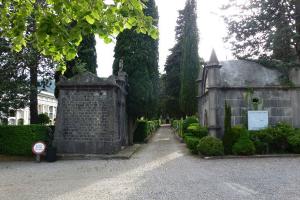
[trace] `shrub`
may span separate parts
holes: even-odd
[[[192,133],[195,137],[199,137],[200,138],[204,137],[208,135],[208,129],[204,127],[201,127],[198,123],[194,123],[192,124],[187,128],[187,132]]]
[[[193,116],[189,117],[187,117],[184,121],[183,119],[182,130],[185,132],[190,125],[194,123],[198,123],[198,121],[197,117]]]
[[[250,134],[250,138],[254,143],[256,149],[256,153],[260,154],[264,154],[269,153],[269,144],[270,144],[272,140],[272,136],[269,134],[268,129],[262,129],[264,130],[256,131],[251,131]]]
[[[254,144],[250,139],[248,135],[249,134],[242,134],[235,144],[233,145],[232,150],[233,154],[238,155],[253,155],[255,152],[255,148]]]
[[[173,120],[172,122],[172,126],[175,130],[177,134],[181,137],[185,137],[184,136],[182,128],[182,122],[183,124],[182,120]]]
[[[185,135],[184,140],[188,148],[190,149],[191,153],[196,154],[197,154],[198,150],[197,151],[197,146],[199,142],[199,138],[191,136],[186,136]]]
[[[133,141],[138,143],[143,142],[145,142],[145,139],[151,134],[155,131],[156,131],[159,126],[159,120],[150,121],[142,120],[138,120],[137,123],[137,127],[134,133],[134,136]]]
[[[291,147],[292,151],[295,153],[300,153],[300,131],[297,131],[295,134],[288,137],[288,143]]]
[[[182,137],[184,140],[185,142],[185,137],[194,137],[194,135],[195,134],[191,133],[187,132],[189,133],[184,133]]]
[[[32,144],[38,141],[43,141],[47,143],[48,145],[48,141],[49,141],[47,128],[46,126],[38,125],[22,125],[20,126],[0,126],[0,153],[2,154],[15,155],[28,156],[32,155]]]
[[[240,136],[240,135],[244,134],[248,134],[248,132],[246,128],[242,126],[235,126],[231,128],[230,131],[225,132],[224,136],[223,137],[223,142],[225,154],[232,154],[232,148],[234,144],[235,143],[236,143]]]
[[[156,126],[154,121],[148,121],[147,124],[147,135],[151,134],[152,132],[156,130]]]
[[[133,141],[136,142],[144,142],[148,135],[148,128],[147,121],[143,120],[139,120],[137,123],[137,127],[134,133],[134,136]]]
[[[267,128],[266,130],[270,135],[272,137],[272,141],[270,143],[270,148],[272,152],[281,153],[285,152],[287,151],[289,146],[288,141],[288,137],[289,137],[295,134],[295,129],[289,125],[285,123],[278,123],[275,127],[271,128]]]
[[[219,139],[211,136],[208,136],[201,138],[197,147],[197,149],[202,155],[211,156],[219,156],[224,155],[224,149],[222,141]]]
[[[50,123],[50,119],[47,114],[41,113],[43,114],[39,114],[38,117],[38,124],[49,124]]]

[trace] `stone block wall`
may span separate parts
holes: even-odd
[[[126,110],[125,93],[118,85],[105,81],[95,79],[93,80],[94,76],[89,77],[83,81],[77,80],[75,84],[69,85],[68,81],[60,85],[60,92],[58,102],[58,111],[56,123],[55,136],[54,144],[56,145],[59,153],[92,154],[111,154],[120,150],[122,145],[126,145],[127,136],[126,121]]]
[[[295,108],[295,99],[292,98],[296,90],[290,89],[272,89],[263,88],[259,89],[255,89],[251,95],[246,99],[246,95],[250,93],[245,89],[233,89],[223,90],[220,100],[219,104],[218,113],[219,123],[223,132],[223,125],[225,115],[224,110],[225,101],[231,106],[232,112],[232,126],[236,125],[243,124],[247,123],[247,110],[254,110],[252,102],[252,98],[257,98],[260,102],[258,106],[258,110],[267,110],[269,114],[269,124],[274,125],[280,122],[285,122],[298,127],[300,123],[297,123],[297,119],[294,118],[295,113],[299,112],[299,106]]]

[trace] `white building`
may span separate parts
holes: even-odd
[[[54,125],[56,117],[57,105],[57,101],[53,93],[51,92],[45,91],[41,91],[38,95],[38,114],[39,114],[43,113],[48,115],[51,121],[49,124]],[[11,125],[15,125],[22,124],[26,125],[30,124],[30,111],[29,107],[25,107],[27,108],[15,110],[17,111],[16,112],[11,114],[11,115],[8,119],[8,124]]]

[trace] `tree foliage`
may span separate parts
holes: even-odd
[[[281,60],[287,62],[296,60],[297,56],[297,42],[299,46],[299,34],[296,30],[297,23],[296,12],[296,0],[256,0],[240,2],[233,0],[231,3],[223,7],[229,12],[234,14],[224,18],[228,26],[228,37],[225,39],[232,44],[233,52],[236,57],[247,58],[254,58],[267,57],[273,59]],[[240,12],[236,13],[237,9]]]
[[[1,118],[6,118],[8,115],[10,110],[13,110],[25,107],[29,100],[29,93],[30,89],[29,85],[28,70],[20,61],[22,56],[21,53],[16,53],[12,52],[7,41],[0,37],[0,114]]]
[[[66,62],[66,70],[64,74],[67,78],[73,77],[73,76],[77,74],[78,68],[82,67],[83,68],[87,71],[91,72],[92,73],[97,74],[97,54],[95,46],[96,44],[95,38],[94,34],[89,34],[91,35],[83,36],[83,39],[81,43],[78,47],[78,52],[76,57],[72,60]]]
[[[10,0],[6,1],[0,0],[0,30],[1,28],[0,37],[9,38],[15,50],[19,51],[28,44],[29,41],[34,41],[38,51],[45,55],[50,56],[64,68],[64,60],[68,61],[74,59],[77,54],[77,48],[82,41],[83,36],[91,34],[98,34],[106,42],[110,42],[114,36],[121,32],[126,28],[130,28],[134,27],[137,32],[147,34],[156,39],[159,33],[156,28],[152,23],[152,17],[144,15],[143,11],[144,5],[140,0],[113,0],[110,5],[103,0],[96,1],[92,0],[79,1],[59,0],[26,0],[18,1]],[[36,23],[34,31],[29,34],[25,34],[28,28],[28,18],[33,17]]]
[[[181,44],[177,43],[171,50],[171,53],[167,58],[165,66],[166,76],[166,83],[165,87],[166,101],[165,103],[166,111],[170,116],[171,117],[179,118],[183,115],[182,114],[180,107],[179,100],[181,84],[180,77],[180,65],[182,49],[181,48]]]
[[[15,110],[27,106],[31,101],[31,97],[33,93],[37,95],[39,86],[43,86],[47,85],[53,76],[54,70],[54,64],[50,59],[40,55],[38,52],[29,45],[21,51],[17,53],[17,52],[12,51],[10,44],[6,39],[0,37],[0,111],[4,116],[2,117],[7,117],[9,110]],[[39,78],[39,82],[37,79],[35,84],[32,84],[31,72],[33,68],[36,73],[35,79]],[[37,98],[36,101],[37,104]]]
[[[157,102],[159,91],[158,55],[158,41],[145,34],[135,32],[136,27],[132,30],[126,30],[117,36],[117,41],[115,49],[115,59],[113,67],[114,74],[117,74],[119,70],[119,63],[122,58],[124,65],[123,69],[128,75],[128,82],[129,84],[127,101],[128,115],[134,119],[141,116],[150,117],[156,114],[158,102]],[[146,2],[146,8],[144,11],[146,16],[151,16],[155,21],[155,26],[158,22],[158,17],[157,8],[154,0],[150,0]]]
[[[175,28],[175,35],[176,43],[172,49],[170,49],[170,54],[167,58],[164,69],[166,73],[165,82],[165,111],[170,117],[179,118],[183,115],[182,114],[180,107],[179,100],[181,84],[180,77],[180,68],[182,53],[183,34],[184,26],[184,22],[183,20],[184,14],[183,10],[179,10],[179,15],[177,19],[177,24]]]
[[[197,100],[196,98],[197,94],[196,79],[197,79],[200,66],[200,58],[198,52],[198,47],[199,39],[198,34],[197,21],[196,23],[197,17],[196,10],[197,6],[195,0],[188,0],[184,9],[184,18],[183,16],[184,23],[183,36],[182,51],[180,67],[181,77],[180,99],[179,99],[181,111],[187,115],[192,115],[196,112],[197,106]]]
[[[196,12],[196,2],[193,0],[188,0],[184,9],[179,11],[179,15],[177,21],[177,25],[175,29],[175,33],[176,43],[172,49],[170,49],[170,54],[167,59],[165,66],[166,76],[166,112],[172,117],[178,118],[187,115],[191,115],[195,113],[196,109],[196,83],[195,83],[200,65],[200,59],[198,53],[198,42],[199,42],[197,25],[196,22],[197,17]]]

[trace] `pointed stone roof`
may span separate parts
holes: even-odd
[[[215,51],[213,48],[212,51],[209,62],[208,61],[207,66],[219,66],[220,64]]]

